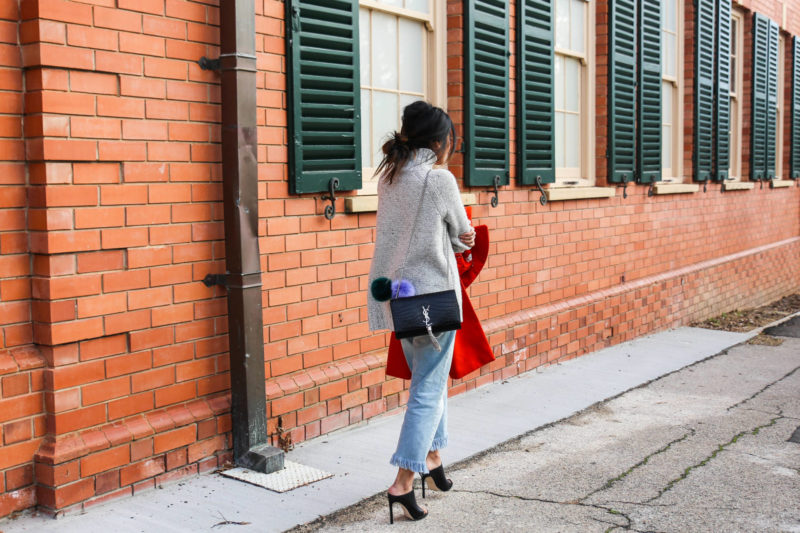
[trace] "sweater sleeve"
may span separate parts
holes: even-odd
[[[456,180],[452,173],[443,169],[435,170],[435,185],[434,189],[441,215],[445,222],[451,243],[455,252],[465,251],[469,248],[460,241],[459,235],[469,232],[471,228],[470,222],[466,214]]]

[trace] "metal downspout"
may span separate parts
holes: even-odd
[[[284,455],[281,450],[267,444],[267,433],[261,279],[258,237],[258,185],[256,97],[255,15],[254,0],[221,0],[220,5],[220,46],[222,129],[221,133],[226,267],[225,284],[228,290],[228,317],[232,406],[233,461],[240,466],[267,473],[283,469]]]

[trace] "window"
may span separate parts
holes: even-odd
[[[592,20],[593,3],[582,0],[556,0],[554,8],[555,22],[554,42],[555,104],[555,162],[557,183],[564,185],[592,185],[594,180],[593,131],[593,79],[594,61],[589,60],[593,57],[593,35],[589,31],[589,25]]]
[[[683,94],[683,75],[683,54],[682,39],[678,38],[683,34],[683,0],[663,0],[662,5],[661,37],[662,85],[662,180],[666,182],[681,181],[683,155],[682,144],[683,140],[682,129],[682,104],[680,100]]]
[[[780,35],[778,41],[778,61],[777,65],[778,71],[777,97],[776,110],[776,152],[775,175],[775,179],[781,179],[784,177],[783,166],[784,142],[784,120],[785,98],[785,79],[784,75],[785,57],[785,43],[784,36]]]
[[[730,83],[730,112],[731,116],[730,127],[730,156],[729,179],[734,180],[740,180],[742,176],[741,170],[742,154],[742,117],[741,90],[743,81],[742,70],[743,26],[743,15],[737,11],[733,11],[731,22]]]
[[[374,170],[382,159],[381,147],[390,132],[400,129],[402,109],[411,102],[422,99],[443,107],[446,74],[444,70],[445,31],[437,31],[444,21],[443,3],[429,0],[359,0],[359,17],[362,155],[364,182],[362,193],[375,194],[377,180],[373,179]]]

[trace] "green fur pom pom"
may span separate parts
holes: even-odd
[[[378,301],[388,301],[391,297],[391,287],[392,283],[390,279],[385,277],[379,277],[374,280],[371,285],[371,293],[374,299]]]

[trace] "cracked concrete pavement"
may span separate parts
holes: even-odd
[[[455,486],[449,493],[429,492],[425,501],[417,489],[418,500],[429,508],[430,515],[419,525],[401,518],[390,527],[385,492],[295,531],[398,532],[420,528],[430,531],[523,531],[596,532],[625,531],[671,532],[714,531],[800,532],[800,444],[787,441],[800,424],[800,338],[787,338],[781,346],[738,345],[724,353],[677,371],[548,427],[529,433],[448,469]],[[508,416],[514,416],[514,405],[508,405]]]

